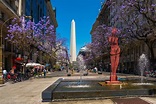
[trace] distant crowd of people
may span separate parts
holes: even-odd
[[[23,71],[22,69],[18,70],[15,68],[13,66],[11,70],[7,72],[7,71],[5,68],[3,71],[3,78],[5,82],[9,81],[10,80],[14,82],[18,82],[21,81],[26,80],[32,77],[36,78],[37,77],[42,77],[43,75],[44,79],[46,77],[46,73],[48,72],[45,68],[35,67],[31,68],[27,68]]]

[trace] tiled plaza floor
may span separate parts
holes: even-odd
[[[75,76],[73,76],[67,77],[65,72],[54,72],[51,74],[49,74],[47,78],[37,78],[21,82],[20,82],[13,84],[10,83],[0,84],[0,104],[128,104],[123,102],[116,102],[112,99],[87,100],[70,101],[52,102],[42,102],[41,95],[42,91],[45,89],[59,78],[61,78],[76,79],[80,77],[75,73]],[[90,79],[99,78],[97,79],[109,78],[108,74],[107,73],[102,75],[94,74],[91,73],[89,76],[85,76],[84,79]],[[147,102],[150,104],[156,104],[156,97],[140,97],[140,101]],[[135,103],[138,104],[140,103]],[[136,75],[135,77],[137,77]],[[141,102],[140,104],[142,104]]]

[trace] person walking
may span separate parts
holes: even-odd
[[[44,79],[46,76],[46,72],[47,72],[45,68],[43,70],[44,75]]]
[[[5,68],[3,71],[3,77],[5,83],[7,79],[7,72]]]
[[[96,66],[94,69],[94,73],[96,73],[98,69],[97,68]]]

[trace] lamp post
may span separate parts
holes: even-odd
[[[4,22],[1,27],[0,41],[0,84],[3,84],[4,83],[2,75],[3,69],[2,71],[3,67],[3,37],[2,30],[4,25],[11,19],[15,18],[17,16],[13,16],[11,17],[4,21]]]

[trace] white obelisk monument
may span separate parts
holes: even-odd
[[[70,44],[70,62],[73,63],[73,61],[76,61],[76,40],[75,27],[75,22],[73,19],[71,22],[71,31]]]

